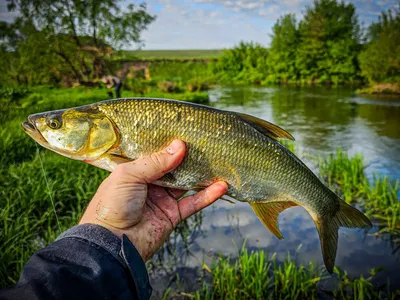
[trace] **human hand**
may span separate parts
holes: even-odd
[[[93,223],[105,227],[121,238],[124,233],[135,246],[144,261],[148,260],[162,245],[177,225],[184,220],[212,203],[227,192],[227,186],[226,182],[217,182],[194,195],[188,196],[177,202],[176,198],[180,197],[186,191],[172,190],[150,184],[174,169],[181,163],[185,155],[186,146],[181,140],[175,140],[164,150],[146,157],[140,158],[132,162],[121,164],[103,181],[78,224]]]

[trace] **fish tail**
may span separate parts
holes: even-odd
[[[354,228],[371,228],[372,226],[371,222],[365,215],[355,208],[349,205],[340,199],[339,199],[340,208],[333,217],[331,216],[324,218],[311,214],[317,227],[320,239],[323,258],[326,267],[329,273],[333,273],[337,248],[339,227]]]
[[[324,216],[318,213],[306,206],[301,205],[310,213],[316,225],[319,235],[321,244],[323,259],[326,267],[329,273],[333,273],[333,271],[337,249],[339,227],[356,228],[356,227],[361,228],[372,227],[370,220],[361,212],[346,203],[336,196],[339,203],[339,209],[334,216]],[[273,201],[263,202],[255,202],[249,203],[260,220],[278,239],[283,239],[283,236],[278,227],[278,217],[281,212],[290,207],[300,205],[297,201],[286,196],[281,196]]]

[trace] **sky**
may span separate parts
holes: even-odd
[[[269,44],[273,25],[280,16],[287,13],[293,13],[300,19],[306,5],[312,4],[313,0],[147,0],[148,12],[157,16],[157,18],[142,35],[146,46],[142,49],[218,49],[231,47],[242,41],[254,41],[266,46]],[[360,21],[365,24],[369,24],[377,19],[381,11],[397,5],[398,0],[358,0],[354,1],[345,1],[355,4]]]
[[[230,48],[242,41],[253,41],[268,46],[273,25],[280,16],[287,13],[294,13],[300,20],[306,5],[311,5],[313,0],[146,0],[148,12],[157,16],[155,20],[142,35],[145,45],[142,49],[215,49]],[[382,11],[398,5],[398,0],[344,0],[352,3],[356,6],[360,21],[367,25],[376,20]],[[6,5],[6,0],[0,0],[0,20],[12,20],[16,14],[7,12]],[[121,4],[137,3],[139,1],[123,0]],[[130,45],[126,48],[135,49],[136,45]]]

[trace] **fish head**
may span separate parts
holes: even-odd
[[[103,113],[94,107],[88,106],[83,107],[53,111],[35,114],[29,116],[27,121],[21,124],[27,134],[42,146],[62,155],[73,159],[87,161],[95,160],[112,148],[118,143],[119,137],[118,131],[114,123]]]

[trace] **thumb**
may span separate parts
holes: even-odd
[[[132,183],[151,183],[160,178],[178,166],[182,161],[185,155],[186,147],[184,142],[180,140],[175,140],[163,150],[144,157],[139,158],[135,161],[118,165],[115,171],[120,180]]]

